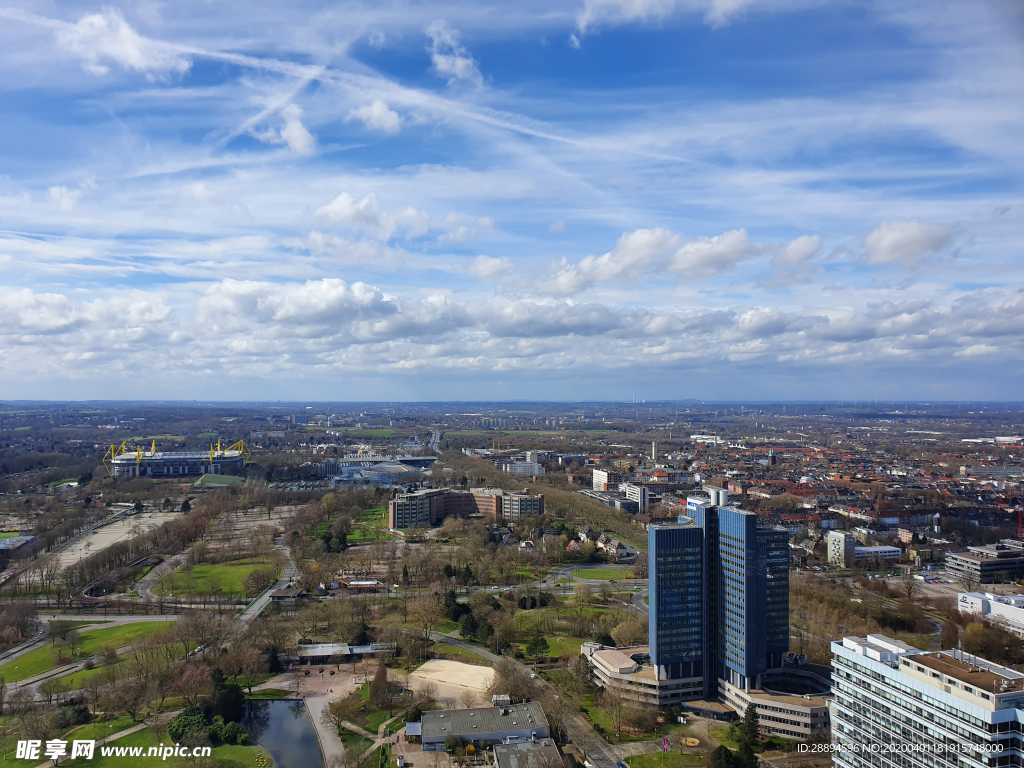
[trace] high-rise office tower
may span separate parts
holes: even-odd
[[[652,660],[662,681],[697,676],[695,664],[699,659],[705,700],[719,697],[719,680],[745,691],[760,687],[760,675],[769,670],[780,668],[788,647],[788,536],[785,530],[759,527],[757,514],[728,506],[699,505],[694,508],[694,522],[674,525],[654,525],[649,528],[650,639]]]

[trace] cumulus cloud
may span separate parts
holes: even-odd
[[[785,309],[757,304],[718,309],[687,305],[670,308],[631,308],[552,297],[465,295],[458,302],[441,293],[419,298],[406,292],[388,293],[370,284],[329,278],[287,283],[226,279],[207,284],[197,297],[192,285],[170,304],[164,294],[176,291],[169,285],[154,291],[121,291],[89,301],[19,287],[0,294],[0,379],[17,370],[31,375],[59,364],[65,378],[97,377],[143,365],[167,380],[230,372],[235,375],[302,372],[303,378],[331,377],[354,368],[370,373],[442,374],[447,371],[587,372],[643,369],[684,370],[692,361],[706,370],[710,359],[724,371],[751,364],[831,372],[842,366],[879,366],[888,360],[954,369],[994,355],[1013,361],[1021,359],[1024,297],[1006,292],[978,291],[949,302],[907,301],[844,307]],[[510,267],[499,259],[474,259],[472,270],[496,274]]]
[[[144,73],[150,76],[175,72],[182,73],[189,69],[191,62],[188,56],[168,45],[140,36],[127,22],[122,12],[115,8],[105,8],[102,12],[83,16],[77,23],[61,27],[57,33],[58,43],[81,58],[83,68],[92,74],[103,75],[110,71],[106,61],[114,62],[127,70]]]
[[[649,267],[655,258],[664,257],[671,248],[678,247],[679,237],[666,229],[641,229],[622,235],[613,250],[600,256],[587,256],[574,265],[563,258],[552,277],[544,279],[537,287],[541,292],[568,295],[582,291],[596,283],[628,278],[634,279]]]
[[[568,295],[580,292],[598,283],[609,283],[619,281],[634,282],[656,270],[668,270],[682,273],[691,278],[719,275],[734,269],[739,262],[771,250],[767,244],[751,242],[745,229],[730,231],[718,236],[686,240],[666,228],[636,230],[622,235],[613,250],[600,256],[588,256],[573,264],[564,258],[555,266],[554,274],[545,276],[536,287],[542,293]]]
[[[73,209],[83,193],[81,189],[74,190],[62,185],[60,186],[53,186],[48,189],[48,197],[51,205],[61,211],[67,212]]]
[[[470,264],[469,270],[478,280],[485,281],[490,281],[495,280],[513,273],[514,268],[509,260],[503,257],[499,258],[490,257],[485,255],[479,255]]]
[[[672,270],[690,273],[695,276],[719,275],[731,270],[742,260],[765,252],[768,248],[764,244],[752,243],[745,229],[731,231],[711,238],[702,237],[682,245],[675,254],[669,266]]]
[[[417,237],[426,233],[430,225],[429,216],[424,212],[409,206],[395,213],[382,210],[377,197],[374,193],[369,193],[360,200],[356,200],[349,192],[342,192],[328,203],[316,209],[316,215],[348,226],[369,236],[387,242],[399,231],[407,237]]]
[[[285,144],[293,151],[302,155],[312,154],[316,146],[316,139],[302,123],[304,112],[298,105],[288,104],[279,111],[284,124],[279,130],[271,127],[264,131],[252,131],[253,136],[264,143],[275,144]]]
[[[429,49],[434,69],[440,77],[447,79],[449,85],[462,81],[481,87],[484,82],[476,62],[460,42],[458,31],[451,28],[446,21],[436,20],[429,26],[426,33],[431,39],[432,43]]]
[[[400,119],[398,114],[389,108],[387,104],[380,100],[375,100],[370,104],[351,110],[344,121],[349,122],[356,120],[360,121],[369,129],[379,131],[389,134],[397,133],[400,128]]]
[[[945,249],[952,241],[954,233],[950,227],[923,223],[915,220],[884,221],[864,239],[863,246],[869,264],[878,265],[910,260]]]
[[[772,259],[772,266],[787,266],[801,264],[811,259],[820,252],[823,242],[821,237],[817,235],[805,235],[795,239],[789,243],[778,253]]]

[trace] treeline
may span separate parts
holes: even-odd
[[[211,519],[216,515],[216,504],[204,503],[182,516],[135,537],[111,545],[64,569],[64,578],[69,588],[73,590],[89,584],[107,573],[125,567],[147,554],[158,553],[176,554],[201,537],[206,531]]]

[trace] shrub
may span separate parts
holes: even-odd
[[[182,741],[188,733],[206,733],[209,725],[202,711],[194,707],[189,707],[171,720],[167,727],[168,735],[176,742]]]

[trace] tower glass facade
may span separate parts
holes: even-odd
[[[701,506],[694,510],[693,524],[651,526],[649,533],[650,625],[651,655],[662,680],[703,675],[703,698],[717,699],[719,678],[748,691],[759,686],[759,676],[768,670],[780,668],[788,646],[788,534],[782,529],[759,528],[757,515],[734,507]]]

